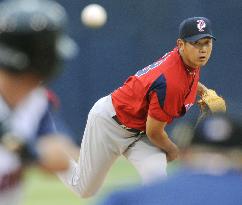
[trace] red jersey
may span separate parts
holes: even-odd
[[[183,116],[186,112],[195,102],[198,82],[199,81],[200,69],[196,69],[188,70],[187,66],[183,62],[177,48],[176,48],[165,55],[159,60],[137,72],[135,75],[129,77],[126,81],[123,86],[119,88],[112,93],[112,101],[118,118],[121,123],[130,128],[134,128],[140,130],[145,131],[147,116],[148,115],[157,120],[169,123],[175,118]]]

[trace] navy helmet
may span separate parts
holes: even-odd
[[[50,77],[60,69],[60,62],[67,57],[71,57],[76,54],[77,47],[73,40],[66,34],[65,30],[67,22],[67,16],[65,10],[61,5],[54,1],[48,0],[4,0],[0,5],[0,69],[6,69],[15,72],[32,72],[43,77],[44,79]]]

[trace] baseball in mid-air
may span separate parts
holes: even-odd
[[[81,20],[84,25],[91,28],[99,28],[103,26],[106,23],[107,19],[107,15],[106,11],[103,7],[98,4],[89,4],[82,10],[81,15]]]

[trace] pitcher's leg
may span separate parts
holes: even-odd
[[[109,169],[114,162],[120,154],[119,154],[118,150],[109,138],[110,132],[109,134],[110,127],[107,131],[106,127],[107,122],[99,116],[90,113],[88,119],[85,130],[81,145],[79,161],[77,163],[73,160],[70,161],[70,167],[67,171],[59,173],[58,176],[64,184],[65,184],[73,191],[79,195],[84,198],[89,197],[95,194],[101,185]]]
[[[80,173],[84,180],[81,181],[81,187],[84,187],[88,195],[93,195],[98,189],[102,184],[110,168],[114,162],[120,155],[119,150],[119,146],[115,145],[115,141],[111,140],[109,131],[113,128],[107,126],[108,122],[103,120],[102,118],[96,118],[95,123],[104,125],[102,126],[94,126],[100,128],[98,129],[85,130],[88,132],[93,132],[91,133],[85,133],[84,136],[90,136],[87,141],[85,137],[82,145],[80,155],[79,163],[82,168]],[[103,127],[107,128],[104,132],[103,129],[102,131]],[[115,135],[115,132],[112,133]],[[85,167],[82,166],[85,165]]]
[[[142,179],[143,183],[149,183],[153,181],[158,178],[162,178],[166,176],[166,172],[167,164],[166,156],[164,152],[155,146],[151,144],[152,143],[148,140],[147,136],[144,135],[137,141],[131,146],[129,148],[124,154],[124,155],[133,165],[136,168]]]
[[[71,165],[69,170],[65,172],[59,173],[59,177],[69,188],[82,197],[88,197],[94,195],[99,188],[102,184],[108,171],[114,162],[124,151],[133,140],[133,134],[124,129],[115,122],[112,117],[115,113],[111,100],[111,96],[106,96],[95,103],[95,104],[89,113],[87,122],[84,134],[81,145],[79,161],[77,162],[71,159]]]

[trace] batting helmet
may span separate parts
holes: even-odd
[[[33,72],[45,78],[52,76],[59,68],[59,62],[65,57],[71,57],[76,51],[76,44],[63,32],[67,22],[67,16],[63,7],[54,1],[44,0],[7,0],[0,3],[0,65],[1,69],[7,69],[14,72]]]

